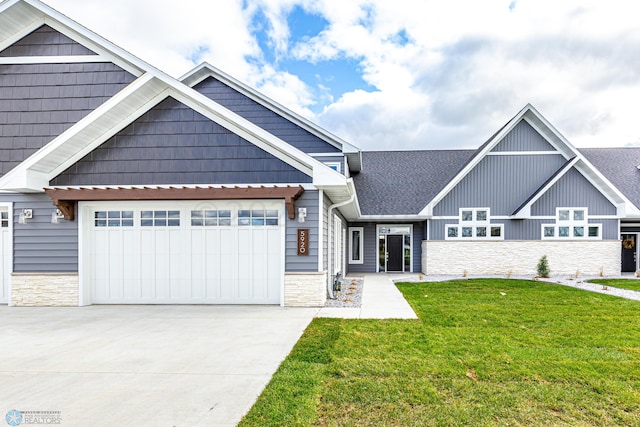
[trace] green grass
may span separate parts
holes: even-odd
[[[546,426],[550,425],[583,426],[640,425],[640,303],[551,284],[529,281],[487,279],[398,285],[418,315],[420,320],[368,320],[314,319],[240,426]]]
[[[624,289],[632,290],[636,291],[640,291],[640,280],[636,279],[590,279],[589,282],[598,284],[602,284],[604,286],[609,286]]]

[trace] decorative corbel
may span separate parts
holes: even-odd
[[[294,194],[285,197],[285,206],[290,220],[294,220],[296,216],[295,205],[295,201],[303,194],[304,190],[303,186],[299,186],[298,191]]]
[[[59,208],[63,215],[65,220],[69,221],[73,221],[75,218],[75,202],[68,200],[54,200],[54,205]]]

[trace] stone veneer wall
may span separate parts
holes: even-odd
[[[79,282],[78,273],[12,273],[11,284],[11,299],[10,304],[13,306],[79,306]]]
[[[485,274],[498,275],[528,275],[535,276],[537,263],[543,255],[547,255],[551,275],[572,275],[578,273],[588,275],[600,275],[601,269],[604,276],[619,276],[621,271],[621,255],[620,242],[615,240],[591,241],[540,241],[422,241],[423,273],[430,275],[444,274],[453,275],[463,275],[465,271],[470,275],[481,275]]]
[[[287,272],[285,275],[284,298],[284,305],[293,307],[297,306],[301,307],[303,306],[310,307],[321,306],[325,305],[327,292],[326,288],[327,272],[299,272],[291,273]]]

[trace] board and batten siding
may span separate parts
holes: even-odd
[[[240,184],[311,183],[311,177],[272,155],[176,100],[168,97],[50,182],[52,186],[81,185],[152,185],[189,184]]]
[[[350,273],[360,273],[377,272],[378,262],[378,243],[377,226],[386,224],[380,223],[366,222],[368,223],[350,223],[348,227],[363,227],[363,264],[349,264],[349,254],[351,249],[349,245],[349,236],[347,233],[347,247],[346,251],[347,261],[347,271]],[[422,267],[422,241],[426,238],[424,221],[423,222],[411,223],[413,229],[412,242],[412,256],[413,272],[420,272]],[[406,223],[393,222],[393,225],[410,225]]]
[[[422,272],[422,241],[426,239],[426,229],[424,221],[419,223],[413,223],[412,259],[413,263],[413,272]]]
[[[572,168],[562,177],[544,194],[532,205],[531,214],[537,216],[556,215],[556,207],[588,207],[588,215],[617,215],[617,208],[599,191],[576,169]]]
[[[493,148],[492,152],[503,152],[526,151],[556,151],[556,149],[530,125],[525,121],[523,120],[514,127],[497,145]]]
[[[332,203],[330,199],[327,195],[323,193],[323,237],[322,235],[323,243],[322,247],[323,249],[323,260],[322,271],[328,271],[328,258],[329,254],[328,243],[328,209]]]
[[[542,224],[555,224],[556,220],[553,218],[546,219],[503,220],[497,219],[491,220],[491,224],[504,224],[504,240],[542,240]],[[602,224],[602,238],[605,240],[614,240],[619,238],[618,227],[618,219],[590,219],[588,223],[597,224]],[[431,220],[429,225],[430,229],[429,236],[431,241],[445,240],[446,224],[459,224],[457,219],[439,219],[435,220]]]
[[[349,235],[347,235],[347,270],[349,273],[353,273],[376,272],[378,252],[378,239],[376,233],[376,223],[349,223],[349,227],[363,227],[363,264],[349,264],[349,256],[351,249],[349,242]]]
[[[318,272],[318,235],[320,215],[319,208],[319,195],[317,190],[307,190],[297,199],[295,204],[296,212],[296,218],[292,220],[287,217],[286,224],[285,263],[285,272]],[[297,254],[297,229],[309,229],[308,255],[303,256]],[[298,222],[298,208],[306,208],[307,212],[307,216],[304,223]]]
[[[314,135],[276,113],[214,78],[210,77],[195,85],[194,89],[239,115],[264,129],[293,146],[307,153],[316,153],[339,152],[339,149]]]
[[[532,194],[542,186],[566,161],[561,155],[507,155],[503,156],[487,156],[434,207],[434,216],[459,216],[459,208],[472,207],[489,207],[492,215],[510,215]]]
[[[0,194],[0,202],[13,202],[13,272],[21,273],[78,272],[78,222],[61,220],[58,224],[51,224],[51,216],[55,209],[50,198],[43,194],[10,194]],[[33,209],[33,218],[28,220],[26,224],[18,224],[19,213],[24,209]]]

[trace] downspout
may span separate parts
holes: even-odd
[[[333,222],[332,213],[335,208],[338,208],[346,205],[352,203],[355,199],[356,194],[354,192],[348,200],[338,203],[331,205],[328,210],[328,242],[327,247],[328,257],[327,255],[328,273],[327,286],[328,294],[330,299],[336,299],[333,293],[332,270],[332,262],[334,257],[330,255],[330,251],[332,246],[332,232]]]

